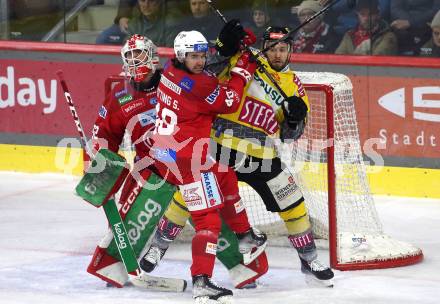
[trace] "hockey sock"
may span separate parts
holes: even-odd
[[[311,229],[299,234],[293,235],[289,235],[288,238],[293,247],[297,250],[299,256],[304,260],[310,262],[316,259],[317,257],[317,252],[316,247],[312,233]]]
[[[218,210],[212,210],[205,213],[201,213],[191,214],[196,233],[192,241],[192,256],[193,262],[191,268],[191,272],[192,276],[203,274],[207,274],[211,278],[216,255],[218,237],[221,227],[221,219]]]
[[[306,207],[304,202],[303,202],[296,207],[279,213],[280,216],[284,221],[289,234],[288,238],[293,247],[297,250],[298,253],[301,258],[307,261],[311,261],[317,258],[317,254],[316,247],[312,233],[311,226],[307,213]]]
[[[231,229],[236,233],[243,233],[247,231],[251,228],[248,219],[246,211],[243,203],[241,199],[237,201],[225,201],[224,206],[220,211],[223,219]]]
[[[152,242],[152,245],[156,246],[162,249],[166,249],[168,248],[170,243],[176,238],[183,228],[183,226],[178,225],[168,220],[169,219],[165,216],[164,216],[160,219],[156,233]]]
[[[177,225],[184,227],[187,221],[190,217],[190,213],[189,213],[180,191],[176,191],[173,197],[172,201],[169,206],[165,212],[165,215],[169,221],[170,221]]]
[[[202,274],[206,274],[211,278],[213,270],[215,261],[217,246],[217,240],[218,234],[208,230],[202,230],[197,232],[193,238],[192,243],[192,258],[191,275],[194,276]]]

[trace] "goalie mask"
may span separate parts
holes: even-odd
[[[125,43],[121,50],[121,54],[124,66],[123,66],[125,74],[131,78],[137,83],[144,81],[147,77],[149,75],[154,73],[159,62],[157,52],[157,48],[151,40],[141,35],[135,34]]]
[[[286,27],[268,27],[265,31],[263,35],[262,49],[264,49],[270,45],[271,45],[277,40],[285,36],[290,30]],[[285,59],[281,63],[275,64],[269,60],[269,63],[274,70],[281,71],[289,64],[290,54],[292,50],[292,45],[293,41],[290,36],[282,42],[274,45],[273,48],[281,44],[287,44],[287,55]],[[267,53],[269,50],[264,54],[268,57]]]

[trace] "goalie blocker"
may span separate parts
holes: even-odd
[[[140,172],[143,181],[138,181],[130,174],[126,177],[121,194],[119,212],[127,231],[127,236],[135,254],[136,258],[142,257],[144,252],[148,247],[157,225],[168,206],[176,189],[173,185],[165,182],[159,177],[147,169]],[[254,261],[248,265],[243,264],[243,257],[238,250],[238,241],[234,233],[223,223],[218,245],[217,256],[229,271],[231,279],[236,288],[241,288],[254,281],[269,270],[266,254],[262,254]],[[94,254],[86,272],[94,275],[116,287],[122,288],[130,279],[122,261],[112,233],[107,233],[95,250]],[[165,291],[183,291],[187,285],[184,280],[154,277],[143,274],[143,278],[134,278],[130,281],[136,286]],[[104,184],[93,179],[85,177],[77,188],[77,192],[82,192],[93,205],[99,206],[101,199],[108,196],[103,189],[118,189]],[[150,190],[148,185],[155,185],[163,183],[159,189]],[[100,194],[95,197],[90,193],[90,188]],[[108,179],[108,181],[113,180],[117,183],[121,183],[118,178]],[[113,160],[116,156],[104,152],[105,155],[109,154]],[[112,175],[106,172],[107,177]],[[95,187],[99,182],[100,186]],[[113,176],[118,176],[114,172]]]

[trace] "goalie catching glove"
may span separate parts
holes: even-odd
[[[296,140],[300,138],[304,131],[305,125],[306,125],[308,108],[302,98],[295,96],[291,96],[286,99],[287,105],[287,109],[283,106],[283,111],[285,118],[282,124],[281,132],[281,136],[280,136],[283,141],[287,139]]]

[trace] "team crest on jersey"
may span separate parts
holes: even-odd
[[[180,87],[185,91],[189,93],[192,89],[194,84],[194,81],[188,77],[185,77],[180,81],[179,86]]]
[[[219,95],[220,89],[220,88],[218,85],[215,90],[209,95],[204,99],[210,104],[213,104],[216,100]]]
[[[98,115],[104,119],[106,118],[107,113],[107,109],[103,106],[101,106],[99,110]]]
[[[120,105],[124,105],[129,102],[133,100],[133,96],[131,94],[128,94],[124,95],[125,96],[119,98],[118,101]]]
[[[156,105],[157,103],[157,98],[155,97],[151,98],[149,101],[150,105]]]
[[[138,119],[140,123],[141,126],[144,127],[150,124],[154,124],[156,119],[156,110],[154,109],[152,109],[145,112],[138,114]]]
[[[153,150],[154,156],[155,159],[159,160],[164,163],[175,163],[177,158],[176,151],[172,149],[163,149],[157,148]]]

